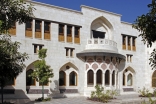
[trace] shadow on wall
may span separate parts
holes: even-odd
[[[15,88],[11,86],[6,86],[8,87],[4,87],[3,94],[4,92],[3,97],[4,95],[3,102],[7,101],[5,102],[10,102],[12,104],[35,104],[35,101],[31,101],[31,99],[29,99],[29,98],[26,94],[22,89],[15,89]],[[2,92],[0,89],[0,104],[2,99],[1,96]]]
[[[123,60],[119,63],[118,68],[119,70],[118,71],[120,72],[124,70],[126,62],[127,61]]]
[[[49,97],[56,98],[56,99],[61,98],[67,98],[67,96],[62,93],[60,93],[59,88],[59,81],[58,80],[54,80],[55,88],[53,89],[50,88],[51,95],[50,93],[49,96]]]

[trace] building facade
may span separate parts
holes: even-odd
[[[114,89],[118,90],[121,94],[128,93],[134,93],[144,86],[152,90],[156,85],[154,82],[156,73],[152,70],[148,63],[149,55],[152,49],[148,49],[141,40],[141,37],[138,37],[139,33],[137,30],[133,29],[131,23],[121,22],[121,15],[114,13],[90,7],[83,5],[81,7],[81,11],[77,11],[69,9],[42,3],[32,1],[28,1],[33,4],[36,9],[34,12],[34,18],[30,21],[24,24],[20,24],[20,26],[17,22],[9,32],[13,41],[17,41],[21,43],[20,52],[25,52],[29,55],[29,59],[25,63],[26,67],[22,73],[13,81],[8,85],[5,89],[13,93],[5,96],[9,96],[19,97],[20,93],[23,98],[22,94],[30,97],[35,96],[40,96],[42,88],[39,83],[28,76],[31,74],[34,69],[33,63],[38,60],[38,50],[44,48],[48,49],[47,52],[47,56],[46,60],[48,65],[50,65],[54,73],[54,77],[51,79],[53,83],[45,83],[45,92],[53,95],[54,96],[60,93],[73,96],[78,95],[88,96],[97,84],[109,90]]]

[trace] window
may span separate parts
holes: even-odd
[[[132,50],[135,51],[136,51],[136,38],[134,36],[132,39]]]
[[[135,36],[126,35],[122,34],[122,49],[126,50],[127,49],[127,50],[133,50],[134,51],[136,50],[136,37]],[[126,42],[128,43],[126,44]],[[128,38],[126,39],[126,38]],[[126,45],[127,45],[127,46]]]
[[[122,35],[122,48],[125,49],[126,49],[126,36]]]
[[[131,37],[128,36],[128,50],[131,50]]]
[[[123,72],[123,86],[125,86],[125,74]]]
[[[152,87],[156,87],[156,69],[153,73],[152,78]]]
[[[11,29],[9,29],[9,34],[12,35],[16,35],[16,22],[12,22],[11,27]]]
[[[25,30],[25,36],[28,37],[32,37],[32,20],[28,21],[27,20],[25,28],[26,32]]]
[[[71,36],[72,34],[72,26],[67,26],[67,36]]]
[[[94,82],[94,74],[92,70],[89,70],[87,74],[87,80],[88,78],[87,83],[89,84],[93,84]]]
[[[31,21],[27,21],[26,24],[26,30],[32,30],[32,19]]]
[[[64,35],[64,25],[60,24],[59,25],[59,35]]]
[[[77,86],[77,74],[73,71],[72,71],[69,76],[69,85],[72,86]]]
[[[73,57],[74,56],[73,52],[74,48],[66,47],[65,46],[66,52],[66,56],[69,57]]]
[[[26,70],[26,86],[35,86],[36,84],[35,78],[34,80],[31,76],[30,78],[30,76],[33,72],[32,68],[31,70],[30,68],[27,72]]]
[[[132,86],[132,74],[130,72],[127,77],[127,84],[128,86]]]
[[[59,35],[58,40],[60,41],[64,41],[64,25],[63,24],[59,24]]]
[[[96,80],[97,84],[102,84],[102,71],[100,70],[98,70],[96,74],[96,78],[97,82]]]
[[[79,29],[79,27],[75,27],[75,37],[79,38],[80,27]]]
[[[44,22],[44,30],[45,34],[47,31],[49,34],[50,30],[50,22]]]
[[[113,71],[112,76],[112,85],[115,85],[115,71]]]
[[[108,69],[105,73],[105,85],[109,85],[110,84],[109,81],[110,73]]]
[[[44,45],[42,44],[33,44],[35,43],[31,44],[34,46],[34,53],[38,53],[39,52],[37,51],[42,49]]]
[[[37,20],[35,22],[35,31],[41,31],[41,21]]]
[[[93,38],[97,38],[104,39],[105,37],[105,32],[98,31],[92,30],[93,34]]]
[[[59,74],[59,86],[65,86],[66,84],[66,75],[64,71],[60,71]]]
[[[130,54],[126,54],[127,56],[127,62],[132,62],[132,56],[134,56]]]

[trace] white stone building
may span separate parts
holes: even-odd
[[[5,87],[6,91],[5,93],[10,93],[5,95],[5,97],[24,97],[41,96],[41,87],[39,83],[27,76],[34,70],[33,63],[38,60],[37,51],[42,48],[48,49],[47,54],[46,60],[48,65],[50,65],[54,72],[54,76],[52,79],[52,83],[45,84],[45,92],[57,96],[58,93],[62,93],[68,96],[68,95],[72,96],[79,95],[86,96],[90,94],[90,92],[94,90],[94,86],[98,84],[106,89],[114,89],[118,90],[121,94],[128,93],[134,93],[144,86],[152,90],[156,85],[154,82],[152,86],[152,76],[154,72],[151,68],[148,63],[149,53],[152,51],[146,47],[141,40],[141,37],[138,37],[139,32],[137,30],[133,29],[131,23],[121,22],[121,15],[103,10],[98,9],[91,7],[83,5],[81,7],[81,11],[78,11],[60,7],[42,3],[30,1],[36,9],[34,12],[34,19],[24,24],[19,25],[17,22],[10,32],[13,41],[17,41],[21,43],[20,51],[28,53],[29,59],[25,61],[26,67],[22,73],[16,78],[12,84]]]

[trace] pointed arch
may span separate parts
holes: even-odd
[[[106,70],[105,75],[105,85],[109,85],[110,83],[110,71],[108,70]]]
[[[26,71],[26,86],[36,86],[36,82],[35,79],[34,79],[31,77],[29,76],[33,73],[33,69],[30,69]]]
[[[99,69],[96,73],[96,80],[97,84],[102,84],[102,71],[100,70]]]
[[[112,85],[115,85],[115,69],[112,73]]]
[[[93,70],[89,70],[87,73],[87,81],[88,85],[93,85],[94,83],[94,74]]]
[[[72,71],[69,75],[69,85],[72,86],[77,86],[77,73],[74,71]]]
[[[59,74],[59,86],[66,86],[66,73],[64,71],[60,71]]]
[[[133,84],[133,78],[131,73],[129,73],[127,77],[127,84],[128,86],[132,86]]]
[[[67,69],[67,65],[69,68],[71,67],[78,71],[78,67],[72,63],[70,62],[68,62],[64,64],[60,67],[60,70]]]
[[[101,16],[92,21],[91,26],[91,38],[93,38],[92,35],[92,29],[94,31],[105,32],[106,35],[106,39],[112,39],[113,25],[109,22],[111,21],[109,21],[103,16]]]

